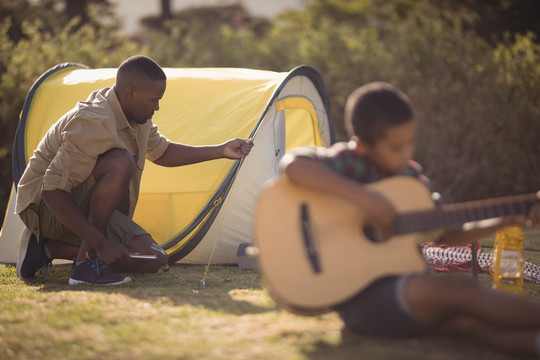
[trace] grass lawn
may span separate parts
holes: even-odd
[[[0,265],[0,359],[260,359],[330,359],[334,360],[357,359],[466,359],[485,360],[512,359],[470,339],[444,337],[401,339],[377,339],[355,335],[345,330],[335,312],[315,317],[296,316],[278,309],[261,286],[257,272],[252,270],[243,270],[233,266],[212,266],[204,288],[199,281],[204,277],[205,266],[174,265],[170,271],[149,275],[132,274],[133,282],[113,288],[67,285],[71,265],[55,265],[49,272],[46,279],[24,282],[16,278],[15,267]],[[540,249],[540,229],[526,232],[526,248]],[[525,283],[527,296],[540,298],[540,285]],[[528,261],[540,264],[540,252],[528,251],[526,255]],[[489,285],[492,280],[487,274],[481,274],[479,280]],[[487,239],[481,243],[489,246],[493,240]]]

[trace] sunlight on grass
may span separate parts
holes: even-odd
[[[55,265],[49,272],[46,279],[24,282],[16,278],[14,267],[0,265],[0,359],[238,359],[324,359],[341,360],[359,358],[388,360],[393,359],[424,359],[467,358],[496,360],[509,358],[494,352],[473,341],[443,337],[425,339],[377,339],[359,336],[346,331],[335,312],[313,317],[296,316],[278,309],[262,287],[257,272],[250,270],[241,270],[233,266],[214,266],[210,269],[216,276],[207,277],[205,288],[200,282],[204,275],[204,266],[174,265],[169,272],[153,274],[133,274],[133,282],[119,287],[68,286],[67,281],[70,265]],[[527,259],[538,263],[538,252],[532,249],[540,249],[540,229],[526,232]],[[540,286],[526,282],[527,296],[540,297]],[[479,280],[489,286],[492,278],[482,273]],[[486,252],[493,239],[486,239],[482,243]]]

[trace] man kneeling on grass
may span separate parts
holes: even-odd
[[[151,119],[166,89],[166,74],[156,62],[146,56],[133,56],[124,61],[118,68],[115,85],[91,93],[85,102],[80,102],[49,129],[32,156],[18,185],[16,211],[28,229],[22,235],[16,275],[22,279],[33,278],[37,271],[50,265],[53,258],[75,259],[68,284],[87,284],[118,285],[132,280],[118,272],[136,272],[151,273],[169,265],[166,253],[147,232],[132,220],[138,197],[140,182],[145,159],[166,167],[180,166],[219,158],[238,159],[248,155],[253,145],[249,140],[233,139],[219,145],[207,146],[192,146],[172,142],[159,133]],[[137,261],[131,257],[132,253],[156,255],[156,260]]]

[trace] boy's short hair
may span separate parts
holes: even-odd
[[[128,83],[134,80],[144,78],[154,81],[166,81],[166,76],[163,70],[155,61],[148,57],[143,55],[136,55],[128,58],[122,62],[117,71],[117,82],[124,82]]]
[[[396,126],[407,122],[413,120],[413,113],[411,103],[407,96],[394,86],[384,82],[373,82],[356,89],[350,95],[347,100],[345,108],[345,124],[347,132],[349,136],[356,136],[371,146],[379,139],[384,136],[386,129],[390,126]]]

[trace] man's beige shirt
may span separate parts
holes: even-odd
[[[140,182],[146,158],[152,162],[163,155],[170,141],[159,133],[155,124],[149,119],[145,124],[132,126],[127,120],[122,110],[113,87],[105,88],[91,93],[85,102],[78,102],[76,106],[57,121],[48,131],[33,154],[18,185],[16,208],[15,212],[19,214],[31,203],[39,204],[42,200],[41,191],[60,189],[68,192],[88,178],[94,169],[98,156],[113,148],[127,149],[137,164],[136,170],[129,187],[129,217],[133,216],[139,193]]]

